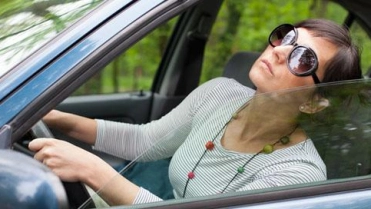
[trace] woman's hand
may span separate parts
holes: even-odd
[[[47,166],[58,176],[65,181],[71,182],[80,181],[86,183],[88,183],[92,176],[96,175],[98,170],[109,171],[110,166],[98,157],[95,155],[69,143],[65,141],[49,138],[39,138],[30,142],[29,149],[37,153],[33,157]],[[113,177],[113,172],[110,177]]]
[[[29,143],[29,149],[37,153],[33,157],[47,166],[62,180],[70,182],[79,181],[86,184],[95,191],[99,190],[99,194],[111,205],[132,204],[136,196],[139,191],[139,187],[124,178],[118,173],[107,163],[95,155],[69,143],[68,142],[51,138],[37,138]]]

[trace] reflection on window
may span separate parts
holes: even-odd
[[[318,151],[325,163],[327,168],[327,175],[328,179],[346,178],[371,174],[371,81],[363,81],[351,83],[344,82],[343,84],[323,86],[319,89],[330,103],[330,106],[317,114],[301,116],[301,124],[308,135],[313,141]]]
[[[96,7],[102,0],[86,0],[64,1],[51,1],[53,0],[38,1],[32,0],[34,1],[9,1],[1,2],[0,7],[0,66],[2,67],[0,70],[0,76],[5,73],[21,60],[29,55],[42,45],[55,36],[65,28],[70,25],[89,11]]]

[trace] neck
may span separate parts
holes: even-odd
[[[276,139],[283,136],[287,135],[293,131],[297,125],[296,119],[300,111],[295,111],[294,107],[290,106],[287,104],[281,104],[269,101],[251,100],[248,105],[239,112],[236,121],[239,125],[240,128],[239,132],[241,136],[250,136],[248,137],[242,137],[253,140],[256,139],[260,140],[264,139],[269,140]]]
[[[276,143],[277,141],[286,136],[290,138],[290,143],[285,145],[278,143],[274,149],[279,149],[296,144],[306,139],[305,134],[296,124],[288,125],[282,126],[284,125],[277,126],[266,124],[261,125],[257,124],[246,124],[242,125],[240,121],[242,118],[237,118],[229,123],[225,132],[222,138],[222,144],[225,149],[239,152],[250,153],[256,153],[260,151],[264,146],[269,144],[271,145]]]
[[[246,105],[238,111],[237,117],[231,120],[228,126],[222,141],[223,146],[228,149],[243,152],[248,152],[252,153],[257,152],[266,144],[273,144],[282,137],[290,135],[290,137],[294,143],[289,142],[292,145],[305,139],[305,135],[303,131],[296,129],[297,125],[296,119],[300,111],[295,111],[294,107],[279,103],[260,99],[259,100],[253,99],[250,100],[248,105]],[[278,146],[278,150],[283,147]]]
[[[235,122],[234,130],[235,136],[237,141],[251,143],[256,141],[263,144],[268,144],[272,143],[285,136],[290,136],[294,132],[297,127],[297,124],[293,123],[288,124],[288,123],[279,122],[275,123],[270,121],[263,122],[259,122],[255,121],[253,122],[247,123],[241,119],[241,123],[238,119]]]

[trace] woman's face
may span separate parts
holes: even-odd
[[[261,93],[285,89],[314,84],[312,76],[299,77],[290,72],[287,65],[287,58],[293,47],[292,45],[279,46],[273,47],[269,45],[259,58],[256,61],[252,67],[249,74],[250,78],[257,88],[257,93]],[[298,38],[296,43],[311,48],[316,53],[318,60],[318,68],[315,73],[321,81],[324,75],[324,70],[327,63],[335,54],[337,50],[336,46],[333,44],[320,37],[313,37],[309,32],[309,31],[303,28],[298,28]]]

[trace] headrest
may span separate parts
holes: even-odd
[[[232,55],[232,56],[227,63],[224,69],[222,76],[225,77],[232,78],[244,85],[249,87],[255,89],[255,87],[249,78],[249,72],[252,66],[257,59],[260,55],[260,53],[256,52],[239,52]]]

